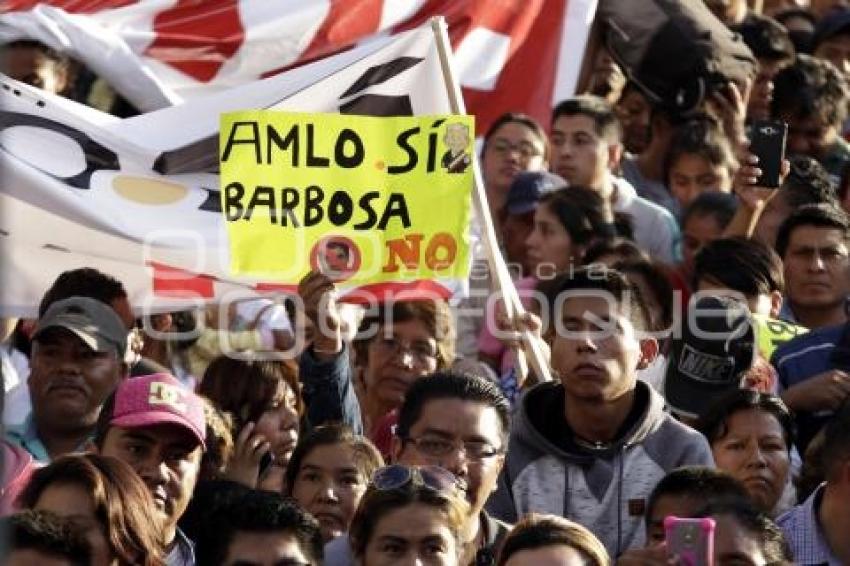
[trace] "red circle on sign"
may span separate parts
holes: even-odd
[[[322,273],[335,282],[347,280],[359,270],[362,260],[359,248],[350,238],[342,236],[327,236],[318,241],[312,248],[310,256],[310,264],[313,270]]]

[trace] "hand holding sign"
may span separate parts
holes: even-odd
[[[341,317],[336,302],[336,289],[333,282],[327,275],[316,272],[311,272],[303,278],[298,287],[298,292],[304,304],[304,313],[314,326],[313,350],[317,357],[321,359],[334,356],[342,351]]]

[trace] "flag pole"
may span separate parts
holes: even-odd
[[[501,291],[507,316],[512,319],[525,313],[525,311],[498,246],[494,225],[490,214],[483,182],[477,158],[473,160],[473,199],[478,216],[482,224],[483,243],[491,273],[495,275],[496,288]],[[452,112],[456,114],[467,114],[460,89],[451,61],[451,48],[447,33],[447,28],[443,16],[432,17],[430,21],[434,33],[442,71]],[[550,382],[551,378],[548,361],[536,337],[528,331],[522,331],[521,336],[522,346],[528,355],[531,366],[539,380]],[[523,381],[528,372],[522,350],[516,350],[517,374]]]

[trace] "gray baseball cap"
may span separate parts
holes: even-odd
[[[122,321],[110,306],[97,300],[87,297],[75,296],[53,303],[39,320],[33,337],[35,341],[47,330],[53,328],[63,328],[72,332],[86,344],[91,349],[98,352],[116,352],[119,359],[123,359],[127,348],[127,340],[128,332]]]

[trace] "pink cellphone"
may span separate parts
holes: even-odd
[[[682,564],[689,566],[709,566],[713,565],[715,521],[711,518],[681,518],[673,516],[669,516],[664,519],[664,525],[667,551],[670,556],[677,555],[680,559]]]

